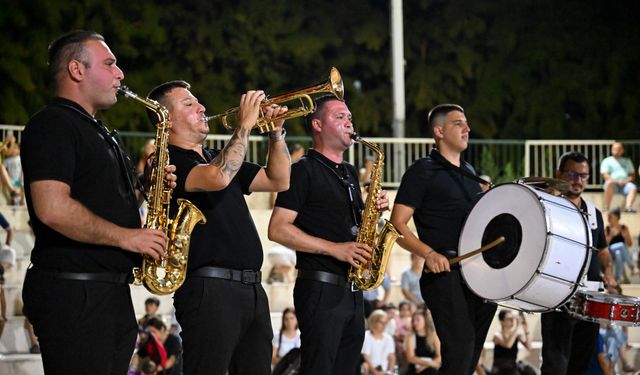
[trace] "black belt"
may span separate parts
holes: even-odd
[[[66,272],[50,271],[41,269],[35,266],[31,266],[28,270],[28,272],[34,273],[40,276],[44,276],[54,279],[82,281],[93,281],[126,284],[131,284],[133,281],[133,273],[88,273]]]
[[[192,271],[187,271],[187,276],[194,277],[200,277],[217,278],[241,282],[244,284],[256,284],[261,283],[262,278],[261,271],[251,270],[250,269],[244,270],[226,269],[228,268],[215,267],[205,266]]]
[[[449,259],[450,259],[454,258],[458,256],[458,253],[457,249],[440,249],[435,251],[437,252]]]
[[[313,280],[321,282],[335,285],[343,287],[352,291],[360,290],[346,277],[328,272],[313,270],[298,270],[297,278],[300,279]]]

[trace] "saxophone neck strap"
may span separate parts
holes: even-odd
[[[118,163],[130,192],[135,200],[135,194],[134,185],[140,189],[142,185],[140,179],[134,178],[132,174],[134,172],[130,158],[124,152],[117,139],[118,135],[117,130],[109,131],[102,122],[102,121],[75,107],[64,103],[55,103],[54,105],[70,109],[81,115],[85,119],[95,126],[101,136],[115,153]],[[127,167],[128,164],[130,168]]]
[[[330,171],[337,179],[342,185],[345,189],[347,193],[347,198],[349,202],[351,210],[351,214],[354,225],[352,226],[351,231],[352,235],[357,235],[357,229],[361,224],[360,220],[359,209],[356,205],[356,187],[354,183],[350,182],[348,176],[349,172],[347,168],[342,164],[340,164],[346,174],[343,176],[339,175],[334,169],[317,156],[312,154],[309,154],[310,157],[315,160],[321,165]]]

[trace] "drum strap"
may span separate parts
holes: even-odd
[[[483,179],[476,175],[470,170],[471,166],[465,161],[461,159],[461,164],[465,168],[456,166],[447,160],[438,152],[431,152],[432,159],[437,162],[446,168],[450,169],[470,178],[479,183],[491,187],[495,186],[493,184]]]
[[[589,224],[592,230],[596,230],[598,227],[596,215],[596,208],[593,202],[590,201],[583,198],[584,199],[582,199],[585,204],[587,208],[587,212]]]

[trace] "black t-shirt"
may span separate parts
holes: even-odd
[[[597,227],[595,230],[591,230],[592,238],[592,248],[591,259],[587,274],[587,280],[594,281],[602,281],[599,257],[599,250],[607,247],[606,237],[605,235],[603,218],[601,212],[596,207],[596,217]],[[581,210],[586,213],[587,211],[587,207],[585,202],[581,199]]]
[[[410,166],[404,174],[396,196],[395,203],[406,205],[415,209],[413,216],[419,239],[437,251],[457,249],[459,238],[465,219],[482,192],[479,183],[447,166],[447,162],[435,148],[427,157],[418,160]],[[462,159],[460,168],[465,168],[471,173],[475,175],[473,167]]]
[[[125,177],[132,170],[129,157],[120,158],[113,143],[109,144],[98,128],[99,124],[78,104],[63,98],[54,98],[50,104],[31,118],[27,124],[22,136],[21,157],[25,183],[25,193],[29,214],[36,239],[31,258],[32,263],[44,269],[74,272],[130,272],[133,266],[141,264],[141,257],[137,254],[108,246],[77,242],[57,232],[40,221],[33,210],[30,185],[33,181],[54,180],[69,184],[72,198],[78,201],[95,214],[120,226],[131,228],[140,228],[141,224],[136,199],[129,180]]]
[[[201,210],[207,220],[207,224],[197,224],[192,233],[189,254],[188,269],[192,270],[205,266],[215,266],[242,270],[247,269],[260,270],[263,259],[263,251],[258,233],[245,200],[244,194],[250,194],[249,187],[262,166],[245,161],[236,175],[225,189],[212,192],[185,192],[185,181],[192,168],[200,164],[209,163],[220,151],[203,149],[206,160],[201,158],[195,151],[183,149],[170,144],[169,149],[171,164],[176,166],[177,185],[172,194],[171,207],[171,218],[175,217],[177,210],[177,198],[184,198],[188,200]]]
[[[361,196],[356,172],[353,166],[345,162],[337,164],[311,148],[307,155],[291,166],[290,190],[278,194],[275,205],[298,212],[294,224],[307,234],[334,242],[347,242],[355,240],[354,225],[354,220],[361,221],[361,211],[364,207]],[[303,270],[318,270],[343,275],[347,273],[349,264],[330,256],[297,251],[297,268]],[[353,203],[348,195],[351,189]],[[344,184],[350,184],[351,188]]]
[[[182,374],[182,343],[180,338],[177,334],[169,333],[166,339],[163,344],[167,354],[167,360],[173,355],[176,357],[176,361],[174,365],[169,369],[160,372],[159,375],[165,375]]]

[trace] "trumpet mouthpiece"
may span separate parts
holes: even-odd
[[[217,118],[219,116],[217,115],[212,115],[208,116],[203,116],[202,119],[203,122],[208,122]]]

